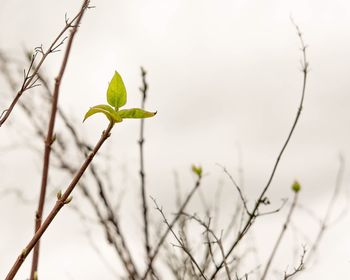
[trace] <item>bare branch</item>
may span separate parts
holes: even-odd
[[[306,89],[306,85],[309,66],[306,56],[306,46],[304,42],[303,37],[298,26],[293,23],[297,31],[298,36],[300,40],[302,54],[303,78],[301,94],[299,105],[296,116],[293,123],[288,135],[279,153],[267,182],[257,200],[249,218],[226,254],[226,258],[229,257],[238,244],[248,231],[258,215],[259,215],[258,211],[260,206],[265,200],[265,195],[269,188],[275,175],[278,166],[284,152],[290,141],[300,117],[303,106]],[[215,270],[210,278],[212,280],[214,279],[216,275],[222,267],[224,262],[224,258],[221,262],[219,269]]]
[[[36,76],[39,70],[48,56],[50,54],[56,51],[58,47],[62,45],[64,40],[60,41],[62,37],[68,29],[72,28],[75,22],[79,19],[81,15],[89,6],[89,0],[87,0],[83,3],[87,3],[70,22],[66,22],[64,27],[51,44],[48,49],[44,53],[42,46],[35,48],[31,60],[28,70],[24,72],[24,79],[21,87],[17,93],[15,97],[8,108],[4,110],[1,114],[0,123],[0,127],[3,125],[10,115],[14,108],[17,103],[24,92],[35,86]],[[38,53],[40,53],[42,56],[40,60],[37,65],[36,69],[32,71],[31,70]]]

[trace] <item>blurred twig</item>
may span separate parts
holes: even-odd
[[[186,245],[182,237],[178,237],[174,231],[172,226],[171,225],[168,221],[162,209],[162,208],[159,207],[155,199],[153,199],[155,205],[157,210],[159,211],[163,218],[164,223],[166,224],[168,229],[172,234],[176,240],[179,244],[179,246],[187,255],[190,259],[192,263],[196,268],[199,272],[201,277],[206,280],[207,279],[198,263],[190,251],[190,249],[187,244]]]
[[[285,272],[284,275],[283,280],[291,279],[300,272],[304,269],[305,265],[305,259],[306,251],[305,247],[303,247],[303,251],[301,256],[300,259],[299,263],[297,267],[295,267],[293,271],[289,273]]]
[[[144,124],[145,120],[141,118],[140,123],[140,137],[138,143],[139,143],[140,163],[140,171],[139,171],[141,182],[141,196],[142,200],[143,220],[144,229],[145,245],[146,254],[148,259],[150,268],[150,272],[153,273],[153,266],[151,260],[150,262],[151,256],[151,249],[149,237],[149,226],[148,211],[148,207],[146,197],[145,169],[144,166],[144,141],[145,143],[144,134]],[[140,89],[142,95],[141,104],[141,109],[145,109],[145,104],[147,97],[148,84],[146,80],[146,73],[145,69],[141,66],[142,86]]]
[[[272,262],[279,246],[286,231],[288,226],[289,226],[291,219],[293,213],[298,199],[298,192],[294,192],[294,198],[287,216],[286,220],[283,225],[282,228],[282,229],[278,237],[270,255],[267,262],[261,277],[260,279],[263,280],[265,280]]]
[[[186,197],[186,198],[179,209],[178,210],[175,216],[159,240],[153,251],[149,261],[149,264],[147,268],[145,273],[141,279],[145,280],[151,269],[151,266],[156,257],[157,257],[158,253],[170,231],[174,226],[181,216],[181,214],[185,209],[191,199],[196,191],[200,186],[202,177],[198,176],[194,186],[190,192]]]
[[[343,157],[344,156],[340,155],[339,160],[339,166],[336,178],[334,189],[325,214],[323,218],[320,223],[320,227],[319,231],[305,260],[305,263],[309,263],[314,255],[317,251],[319,245],[323,237],[326,230],[327,230],[329,221],[333,212],[333,209],[339,196],[342,184],[342,180],[344,175],[345,162]]]

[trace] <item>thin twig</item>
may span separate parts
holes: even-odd
[[[300,259],[298,266],[294,268],[294,270],[290,273],[285,272],[284,275],[283,280],[285,280],[289,279],[294,278],[294,276],[303,270],[305,266],[305,261],[306,249],[307,248],[303,247],[303,251],[301,256]]]
[[[233,177],[224,166],[220,165],[219,165],[223,170],[224,172],[229,178],[232,183],[235,187],[239,194],[241,200],[243,204],[244,208],[248,215],[252,215],[251,214],[248,209],[247,204],[247,202],[243,194],[243,192],[241,188],[238,184],[234,179]]]

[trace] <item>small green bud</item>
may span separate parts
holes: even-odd
[[[61,190],[57,192],[56,196],[58,200],[61,199],[62,195],[62,194]]]
[[[292,186],[292,190],[297,193],[298,192],[301,190],[301,186],[299,182],[298,181],[294,181],[293,185]]]
[[[202,167],[200,166],[195,166],[193,163],[192,167],[192,171],[197,175],[200,177],[202,176]]]

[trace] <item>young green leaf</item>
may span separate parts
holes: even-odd
[[[122,119],[119,115],[111,106],[102,104],[101,105],[97,105],[93,107],[91,107],[85,115],[84,120],[82,121],[84,121],[91,116],[97,113],[102,113],[107,117],[109,121],[117,122],[121,122],[122,120]]]
[[[115,73],[110,83],[109,84],[107,91],[107,100],[110,105],[114,107],[117,112],[120,107],[121,107],[125,105],[127,100],[127,94],[125,86],[123,81],[121,77],[117,71],[115,71]]]
[[[122,119],[127,118],[135,118],[133,119],[146,118],[153,117],[158,112],[150,112],[137,108],[133,108],[131,109],[125,109],[118,111],[119,114]]]

